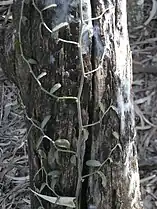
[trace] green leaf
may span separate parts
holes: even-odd
[[[54,27],[52,31],[55,32],[59,30],[59,29],[64,27],[68,25],[68,22],[64,22],[62,23],[61,23],[55,27]]]
[[[20,46],[21,44],[22,43],[17,40],[15,40],[14,44],[15,42],[15,47],[18,49]]]
[[[47,9],[57,7],[57,4],[53,4],[49,5],[43,8],[42,11],[47,10]]]
[[[46,75],[48,74],[46,72],[42,72],[37,78],[37,80],[38,80],[45,76]]]
[[[50,93],[51,94],[52,94],[58,90],[61,86],[61,84],[59,83],[57,83],[51,88]]]
[[[43,129],[46,125],[49,120],[50,120],[51,116],[52,115],[47,115],[44,119],[41,124],[41,128]]]
[[[55,145],[60,148],[70,149],[70,144],[68,140],[66,139],[58,139],[55,141]]]
[[[31,189],[30,189],[33,193],[45,200],[49,202],[57,205],[66,206],[71,208],[75,208],[76,206],[74,202],[74,200],[77,198],[75,197],[62,197],[56,198],[58,197],[53,197],[45,195],[40,194],[36,192]]]
[[[100,167],[101,165],[101,163],[99,161],[95,160],[88,160],[87,162],[86,160],[86,165],[92,167]]]
[[[33,65],[36,65],[37,63],[37,61],[31,58],[27,60],[29,61],[28,62]]]
[[[101,178],[102,182],[102,186],[105,188],[106,188],[107,182],[106,176],[105,176],[103,172],[99,171],[97,171],[97,173]]]

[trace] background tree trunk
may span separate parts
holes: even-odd
[[[135,30],[136,27],[141,26],[143,25],[144,19],[144,0],[127,0],[128,17],[128,25],[129,31],[131,31]]]
[[[116,209],[141,209],[140,200],[138,167],[135,140],[134,117],[131,93],[132,72],[131,65],[131,58],[127,32],[126,9],[126,0],[107,1],[83,0],[79,2],[74,0],[56,1],[56,4],[47,9],[41,10],[54,2],[52,1],[46,4],[44,0],[32,1],[17,0],[13,7],[13,24],[2,30],[1,50],[0,61],[5,72],[19,87],[22,99],[26,109],[28,124],[28,144],[31,188],[38,193],[58,198],[54,205],[37,197],[32,194],[31,200],[32,209],[40,207],[41,202],[45,209],[64,208],[63,206],[74,207],[75,203],[77,208]],[[64,197],[76,197],[76,201],[67,204]],[[99,17],[92,22],[90,17]],[[57,90],[54,95],[48,92]],[[45,71],[48,75],[43,76]]]

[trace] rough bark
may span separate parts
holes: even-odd
[[[130,50],[128,40],[126,14],[126,8],[125,1],[115,1],[115,11],[112,7],[112,3],[107,5],[110,10],[105,14],[105,18],[94,22],[94,27],[99,27],[99,37],[101,37],[102,45],[105,51],[105,55],[102,69],[96,72],[94,76],[95,82],[93,117],[94,121],[100,120],[103,114],[100,113],[100,103],[104,105],[105,111],[110,105],[114,106],[108,111],[100,124],[92,127],[91,158],[99,159],[104,165],[101,170],[106,175],[106,186],[104,189],[99,175],[92,175],[89,179],[89,202],[97,206],[95,208],[108,208],[141,208],[139,201],[139,191],[137,187],[139,181],[137,161],[137,157],[134,139],[135,139],[134,121],[131,91],[132,74]],[[93,6],[94,16],[100,15],[106,7],[101,1],[97,1]],[[95,61],[95,67],[97,67],[101,61],[101,57],[99,56],[100,48],[97,48],[94,59]],[[96,45],[100,44],[99,39],[95,38]]]
[[[56,197],[56,193],[59,197],[55,205],[41,199],[44,209],[65,208],[57,205],[62,197],[76,197],[76,207],[83,209],[87,208],[106,209],[141,209],[140,201],[139,180],[135,139],[134,118],[131,91],[132,74],[130,50],[128,40],[126,16],[126,0],[107,1],[83,0],[81,6],[79,1],[70,0],[56,1],[57,7],[48,9],[43,11],[43,20],[49,28],[57,29],[55,27],[66,21],[68,25],[50,33],[43,25],[40,11],[46,6],[54,2],[47,2],[40,0],[35,2],[18,0],[14,3],[13,12],[14,22],[12,26],[1,30],[4,38],[1,42],[1,48],[0,61],[5,72],[19,87],[23,102],[26,107],[27,118],[31,118],[28,125],[29,133],[28,139],[31,188],[39,193],[38,189],[46,182],[48,175],[48,184],[52,187],[51,191],[46,185],[40,194]],[[60,83],[62,87],[55,92],[55,96],[60,97],[64,96],[76,98],[58,99],[47,93],[56,83]],[[55,143],[59,139],[67,139],[61,145],[70,146],[70,150],[64,149],[64,153]],[[40,201],[32,194],[31,200],[32,209],[40,207]],[[51,116],[44,128],[40,129],[42,121],[49,115]],[[57,38],[80,43],[82,47],[78,47],[75,43],[65,43]],[[47,72],[46,76],[42,77],[39,84],[37,77],[43,72]],[[80,25],[80,15],[87,21],[85,25]],[[93,160],[91,169],[85,163],[89,160]],[[101,17],[91,21],[91,17],[97,17]],[[83,34],[79,36],[83,28]],[[32,125],[33,120],[36,126]]]

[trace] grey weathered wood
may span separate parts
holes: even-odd
[[[42,86],[49,91],[54,84],[61,83],[62,87],[56,92],[56,96],[77,96],[79,88],[82,71],[80,61],[78,56],[79,52],[78,47],[74,45],[57,41],[58,37],[67,40],[78,42],[79,36],[79,6],[78,1],[57,1],[57,8],[47,10],[43,12],[44,20],[51,29],[66,20],[70,13],[75,17],[75,21],[70,22],[68,27],[64,27],[60,29],[58,34],[48,32],[44,27],[40,27],[41,20],[39,14],[31,3],[24,4],[24,9],[23,16],[26,21],[21,24],[21,43],[19,41],[19,24],[22,1],[18,0],[14,3],[13,12],[14,24],[9,28],[2,29],[3,37],[1,45],[0,61],[3,69],[6,73],[19,87],[23,101],[26,107],[27,115],[34,120],[40,125],[47,115],[51,115],[51,119],[47,122],[44,132],[55,141],[59,138],[66,139],[70,142],[70,150],[75,151],[80,150],[81,156],[77,157],[80,161],[80,167],[78,164],[74,165],[71,160],[72,154],[60,152],[56,160],[56,150],[49,140],[44,139],[37,149],[37,144],[41,136],[41,132],[34,126],[30,131],[31,123],[28,123],[29,137],[28,135],[29,158],[31,188],[35,190],[35,185],[38,189],[45,180],[45,175],[40,174],[34,179],[37,173],[43,165],[47,173],[56,170],[60,170],[60,176],[55,185],[55,191],[58,195],[73,197],[77,194],[77,207],[83,209],[87,208],[106,209],[141,209],[140,201],[139,182],[136,147],[134,142],[135,138],[134,119],[133,107],[131,93],[132,72],[130,51],[127,34],[126,12],[125,8],[126,0],[116,0],[112,5],[110,1],[84,1],[84,14],[91,15],[88,9],[92,7],[92,16],[95,17],[102,14],[102,18],[93,21],[93,38],[86,36],[85,40],[82,44],[84,65],[86,73],[98,67],[102,61],[102,68],[93,73],[89,73],[84,79],[83,91],[81,97],[81,109],[82,120],[85,130],[88,130],[89,135],[86,141],[78,141],[79,128],[78,117],[78,109],[75,101],[69,100],[62,100],[58,101],[46,94],[42,91],[30,72],[29,66],[21,56],[20,45],[21,44],[26,58],[30,58],[36,60],[37,64],[32,65],[32,70],[36,76],[46,71],[48,75],[41,79]],[[91,159],[100,161],[103,165],[97,174],[90,174],[93,170],[86,166],[86,161]],[[45,209],[65,208],[42,200]],[[31,199],[32,209],[38,208],[41,205],[32,193]],[[79,190],[78,179],[78,174],[81,169],[84,180]],[[45,1],[39,0],[36,5],[40,10],[45,7]],[[42,194],[56,196],[48,188],[42,190]],[[106,180],[106,186],[102,186],[102,172]],[[40,156],[41,150],[45,154],[45,158]],[[109,109],[103,118],[103,111]],[[88,125],[100,121],[101,122],[92,126]],[[53,183],[49,177],[49,184]]]

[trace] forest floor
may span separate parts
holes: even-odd
[[[24,114],[22,109],[18,100],[18,91],[15,85],[11,83],[6,79],[1,70],[0,71],[0,209],[30,209],[30,203],[28,191],[29,180],[28,171],[29,171],[28,167],[27,144],[27,131],[24,118]]]
[[[144,205],[144,209],[157,209],[157,28],[157,5],[157,1],[152,1],[144,0],[143,11],[144,16],[141,25],[137,21],[136,26],[129,28],[130,43],[133,56],[133,64],[134,80],[133,84],[134,100],[136,119],[137,139],[138,155],[140,175],[142,197]]]
[[[134,83],[133,87],[134,93],[134,98],[136,117],[137,141],[138,155],[140,174],[141,189],[142,197],[144,205],[144,209],[157,209],[157,74],[143,73],[138,74],[134,75]]]

